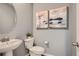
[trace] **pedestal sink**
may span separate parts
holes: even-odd
[[[0,53],[5,53],[5,56],[12,56],[13,54],[13,50],[17,48],[21,45],[22,41],[23,40],[17,39],[11,39],[8,41],[4,42],[0,42]]]

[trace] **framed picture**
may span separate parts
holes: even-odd
[[[68,15],[67,14],[68,10],[66,6],[62,7],[54,9],[49,10],[49,16],[48,23],[49,21],[48,25],[50,25],[47,27],[52,28],[60,28],[61,29],[68,28],[68,16],[67,18]]]
[[[48,11],[39,11],[41,12],[37,12],[36,15],[36,25],[37,29],[47,29],[48,27]]]
[[[66,6],[62,6],[64,7],[61,7],[53,9],[46,11],[48,10],[44,11],[41,11],[36,13],[36,28],[39,29],[49,29],[47,28],[52,29],[68,29],[68,7]]]

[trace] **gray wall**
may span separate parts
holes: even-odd
[[[75,7],[76,9],[75,4],[71,4],[61,3],[55,4],[57,3],[51,3],[49,4],[45,3],[41,4],[43,3],[39,4],[33,4],[33,30],[34,36],[36,40],[37,45],[39,45],[44,47],[48,50],[47,51],[46,53],[50,53],[49,54],[61,56],[62,55],[72,55],[72,48],[71,50],[72,46],[72,43],[71,45],[72,39],[75,39],[74,35],[72,34],[75,33],[75,28],[74,30],[75,25],[74,20],[75,22],[74,18],[75,20]],[[69,8],[69,29],[58,29],[54,30],[56,29],[41,30],[37,30],[35,26],[36,26],[36,22],[35,15],[36,12],[44,10],[48,10],[59,7],[63,7],[61,6],[68,6]],[[44,41],[48,41],[49,43],[49,48],[46,48],[45,43],[44,45]]]
[[[17,16],[17,22],[16,27],[13,29],[14,30],[9,33],[10,37],[10,38],[14,38],[14,37],[22,39],[22,40],[25,39],[25,34],[28,32],[32,32],[33,28],[32,30],[33,27],[32,26],[33,21],[31,20],[33,19],[32,16],[32,4],[28,3],[30,4],[26,3],[28,4],[24,4],[18,3],[20,4],[13,4],[16,10]],[[14,51],[14,55],[16,55],[20,56],[25,55],[24,43],[22,43],[20,47],[19,47],[15,50]]]

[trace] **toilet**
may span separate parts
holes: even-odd
[[[34,38],[29,38],[24,40],[25,44],[25,49],[26,47],[29,51],[29,54],[32,56],[40,56],[44,54],[45,50],[43,47],[37,46],[33,46],[34,40]]]

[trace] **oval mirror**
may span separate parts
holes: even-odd
[[[14,6],[12,4],[4,3],[0,3],[0,35],[1,33],[4,34],[10,32],[16,24],[16,12]]]

